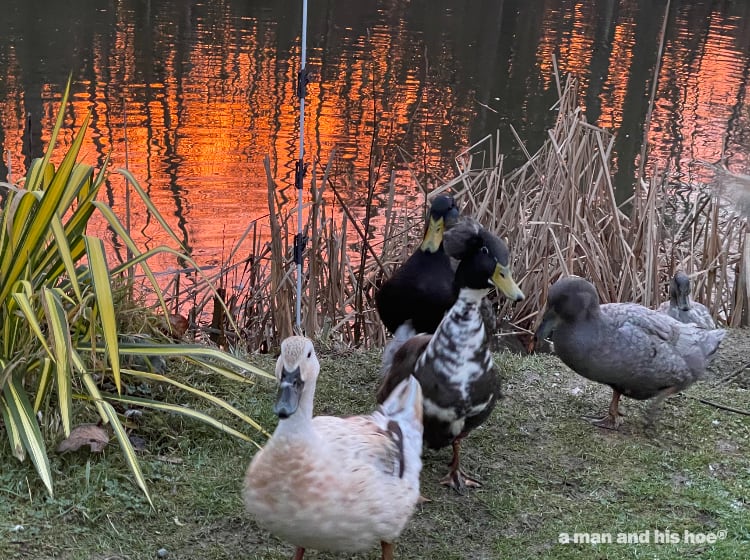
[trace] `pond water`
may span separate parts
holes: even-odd
[[[434,186],[455,172],[455,155],[478,139],[499,130],[501,145],[511,165],[523,160],[509,129],[512,124],[532,152],[540,145],[556,115],[550,110],[557,97],[552,55],[562,72],[571,72],[580,80],[580,98],[589,121],[615,131],[615,181],[620,199],[628,198],[637,168],[655,68],[659,64],[656,100],[648,133],[649,165],[671,166],[678,182],[701,181],[703,170],[694,160],[726,160],[731,170],[749,172],[750,109],[746,100],[750,67],[750,1],[671,1],[662,55],[659,39],[667,0],[362,0],[356,1],[308,0],[307,57],[312,79],[308,89],[305,124],[306,161],[326,163],[335,151],[334,178],[349,180],[345,196],[355,208],[363,202],[371,161],[380,165],[376,203],[382,199],[393,164],[400,190],[416,196],[417,189],[404,161],[423,185]],[[4,0],[0,42],[0,180],[17,180],[46,146],[67,77],[72,71],[73,95],[60,145],[65,147],[89,110],[93,116],[81,159],[98,167],[111,151],[114,169],[128,165],[200,264],[218,264],[251,221],[268,214],[265,156],[269,156],[280,196],[295,202],[294,163],[298,156],[299,113],[294,87],[300,65],[302,0],[35,0]],[[141,207],[133,207],[134,238],[150,247],[165,240]],[[113,173],[104,196],[120,216],[124,215],[125,181]]]

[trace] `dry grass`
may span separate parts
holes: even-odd
[[[577,103],[576,81],[569,77],[560,95],[557,121],[541,149],[522,166],[507,175],[502,173],[502,154],[493,150],[491,137],[467,152],[461,160],[462,173],[443,189],[452,189],[461,202],[463,214],[471,215],[507,239],[516,259],[515,273],[528,297],[522,304],[511,307],[506,303],[500,311],[522,330],[536,326],[538,311],[543,308],[549,284],[563,274],[577,274],[591,280],[596,286],[603,301],[634,301],[653,308],[664,300],[669,279],[678,267],[693,275],[693,297],[707,304],[714,315],[732,326],[740,325],[747,306],[747,296],[737,286],[736,279],[743,279],[746,221],[720,208],[720,201],[713,193],[695,189],[682,207],[665,173],[656,173],[649,184],[638,184],[632,197],[623,205],[616,204],[610,170],[610,161],[614,138],[610,133],[587,123]],[[475,159],[489,160],[489,165],[476,169]]]
[[[611,178],[612,134],[587,122],[577,100],[577,82],[570,76],[560,88],[556,122],[543,146],[520,167],[506,174],[502,156],[494,137],[488,137],[458,157],[459,175],[430,193],[419,207],[407,206],[390,182],[382,229],[370,232],[346,203],[330,176],[331,162],[322,172],[312,169],[311,199],[305,206],[307,244],[302,298],[303,332],[332,345],[380,347],[386,336],[373,305],[378,284],[415,249],[421,239],[424,212],[430,198],[440,192],[453,192],[465,216],[469,214],[508,240],[515,259],[514,273],[528,298],[518,306],[500,301],[500,315],[520,334],[535,329],[550,284],[562,274],[578,274],[594,282],[603,301],[634,301],[653,308],[665,299],[669,278],[678,267],[692,275],[694,299],[704,302],[715,316],[732,327],[747,324],[748,301],[746,220],[721,207],[719,198],[709,190],[692,187],[686,197],[675,191],[666,172],[655,172],[649,183],[639,180],[630,199],[618,206]],[[236,264],[225,267],[212,279],[226,289],[227,317],[220,333],[230,344],[264,352],[292,333],[296,292],[293,242],[297,217],[277,200],[277,188],[267,164],[270,241],[259,236],[257,223],[251,224],[241,242],[251,244],[250,255]],[[175,296],[178,301],[191,300],[196,318],[213,302],[210,293],[202,284],[190,284]]]

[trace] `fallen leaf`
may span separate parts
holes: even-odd
[[[82,424],[72,429],[69,437],[60,442],[57,448],[57,453],[64,453],[70,451],[76,451],[87,444],[90,448],[90,451],[94,453],[102,452],[109,440],[109,436],[106,430],[95,424]]]

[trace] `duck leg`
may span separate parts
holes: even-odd
[[[663,400],[667,397],[678,392],[679,390],[675,385],[662,390],[657,394],[648,408],[645,416],[647,428],[653,428],[660,409],[660,406]]]
[[[381,542],[382,555],[381,560],[393,560],[393,550],[394,548],[393,543],[382,541]]]
[[[481,487],[481,483],[465,474],[460,467],[460,445],[464,435],[460,434],[452,443],[453,451],[453,456],[450,465],[450,471],[444,478],[440,480],[440,484],[449,486],[461,494],[467,487],[472,488],[476,488]]]
[[[585,418],[594,425],[608,429],[617,430],[623,422],[623,415],[619,409],[619,401],[621,394],[619,391],[613,389],[613,394],[607,415],[601,418]]]
[[[296,547],[295,554],[292,560],[303,560],[303,557],[305,552],[305,548],[300,547]]]

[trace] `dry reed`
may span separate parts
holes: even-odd
[[[507,239],[515,258],[514,271],[528,297],[519,305],[502,304],[500,313],[522,331],[528,332],[537,326],[550,284],[561,275],[576,274],[586,278],[595,285],[603,301],[632,301],[654,308],[666,298],[668,281],[676,269],[683,269],[693,276],[693,297],[708,304],[713,315],[733,326],[740,325],[747,306],[747,295],[735,289],[736,279],[744,274],[745,220],[721,208],[720,200],[713,194],[696,190],[687,212],[674,206],[674,196],[665,173],[655,172],[649,184],[638,190],[646,194],[628,200],[629,213],[616,204],[611,180],[610,161],[614,138],[610,133],[587,123],[577,103],[576,81],[569,76],[561,93],[558,118],[544,145],[523,165],[507,175],[502,174],[502,155],[497,151],[490,153],[490,165],[478,170],[473,167],[477,146],[472,154],[459,160],[461,174],[451,185],[462,205],[462,213],[475,216],[483,224]],[[485,160],[492,145],[481,154]]]
[[[516,138],[528,157],[526,163],[506,175],[496,137],[489,136],[457,158],[460,174],[428,195],[452,191],[463,211],[507,239],[514,257],[513,274],[528,297],[519,304],[498,301],[501,322],[517,333],[529,333],[537,326],[550,284],[562,274],[578,274],[593,282],[603,301],[634,301],[653,308],[666,297],[666,285],[677,267],[693,275],[693,298],[706,303],[714,315],[732,326],[746,324],[748,312],[747,228],[745,219],[721,209],[718,197],[695,188],[681,206],[664,173],[655,173],[649,184],[639,184],[626,209],[616,203],[610,168],[614,137],[604,130],[587,123],[577,101],[577,82],[569,76],[561,88],[556,121],[541,149],[530,155],[516,133]],[[319,185],[313,168],[310,201],[305,205],[308,245],[305,255],[302,303],[304,332],[328,345],[377,347],[385,342],[385,332],[372,304],[379,285],[420,243],[428,196],[417,209],[406,205],[404,197],[396,196],[393,180],[389,184],[384,228],[372,236],[346,204],[330,176],[330,160]],[[227,306],[241,332],[224,330],[228,343],[263,351],[274,347],[291,332],[295,293],[293,253],[293,211],[287,213],[276,199],[276,188],[267,159],[270,241],[262,242],[253,223],[250,255],[237,264],[224,267],[218,275],[227,290]],[[195,284],[187,290],[197,309],[204,310],[210,292]],[[324,194],[328,187],[332,192],[328,203]]]

